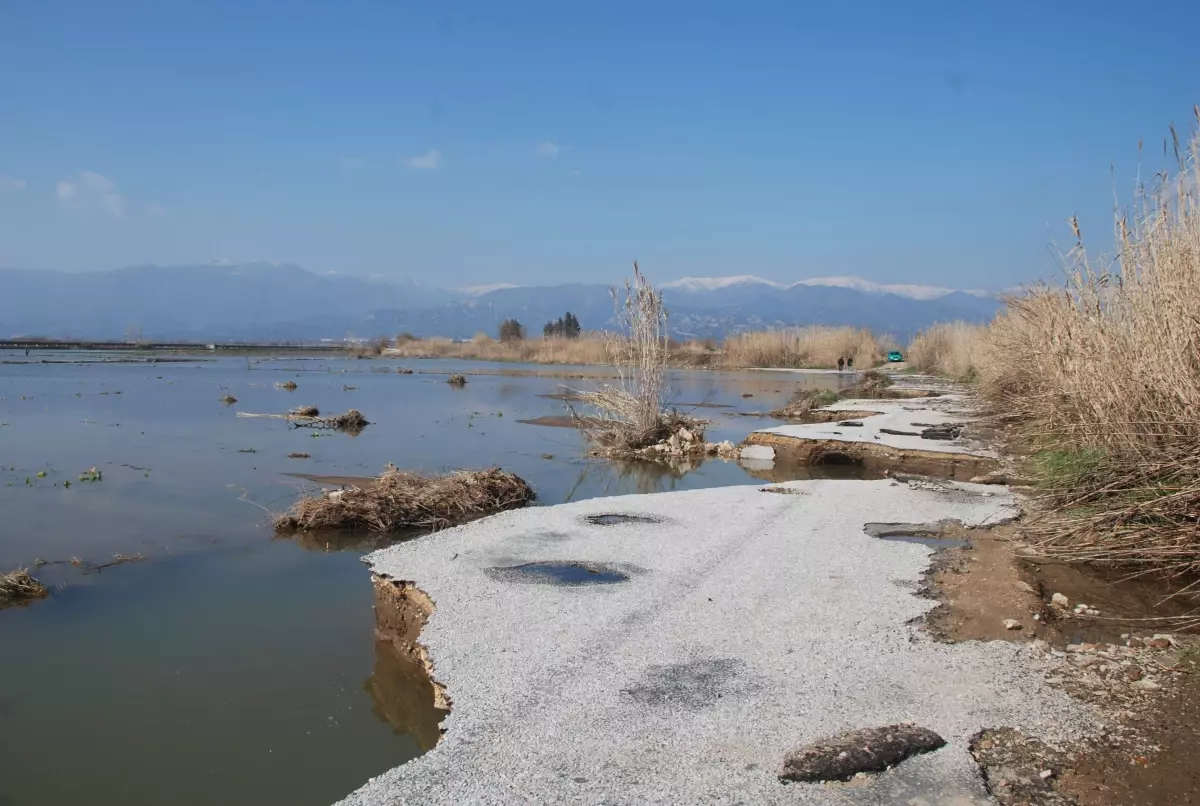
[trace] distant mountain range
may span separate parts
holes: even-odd
[[[138,266],[109,271],[81,273],[0,269],[0,337],[43,337],[123,340],[131,331],[153,340],[240,341],[295,341],[412,333],[421,336],[469,337],[480,331],[494,334],[501,320],[516,317],[533,334],[568,310],[577,315],[585,330],[612,327],[613,304],[608,285],[580,284],[522,287],[504,283],[448,291],[411,282],[388,282],[341,275],[320,275],[288,263],[220,263],[172,267]],[[682,338],[718,338],[732,332],[810,324],[863,326],[904,339],[932,323],[952,320],[987,321],[1001,305],[987,293],[916,285],[883,285],[852,277],[814,278],[787,285],[751,276],[688,278],[662,284],[672,334]]]

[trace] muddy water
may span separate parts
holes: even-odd
[[[379,472],[386,463],[421,471],[500,465],[533,483],[542,505],[595,496],[761,482],[735,465],[712,460],[692,468],[586,460],[576,431],[517,422],[563,413],[563,386],[585,386],[604,370],[314,358],[227,358],[172,364],[89,363],[90,355],[56,353],[49,358],[85,363],[0,363],[0,570],[51,560],[35,573],[55,590],[49,600],[0,612],[0,805],[17,806],[70,803],[172,804],[322,804],[337,799],[374,775],[428,750],[436,739],[437,716],[411,666],[374,638],[370,578],[358,557],[379,542],[274,540],[266,511],[282,509],[311,483],[287,474],[358,477]],[[761,422],[735,414],[779,406],[798,382],[835,387],[851,380],[834,376],[800,378],[771,373],[675,373],[671,381],[681,402],[704,405],[696,413],[712,420],[710,439],[738,441]],[[294,429],[282,420],[237,418],[237,412],[280,413],[299,405],[316,405],[324,414],[359,408],[373,424],[356,437]],[[444,383],[448,372],[466,372],[470,382],[461,389]],[[145,557],[144,561],[95,569],[117,555]],[[0,360],[26,361],[24,353],[0,355]],[[94,467],[100,481],[79,480]],[[292,393],[275,387],[294,380]]]

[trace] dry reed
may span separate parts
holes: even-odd
[[[845,327],[809,326],[800,328],[754,332],[731,335],[724,342],[718,364],[728,367],[763,367],[830,368],[836,366],[839,358],[851,359],[859,366],[865,367],[879,363],[883,357],[883,347],[880,339],[866,329]]]
[[[535,498],[532,488],[520,477],[495,468],[476,471],[458,471],[439,476],[426,476],[403,472],[390,465],[372,485],[305,497],[296,502],[289,511],[275,518],[275,529],[280,532],[297,532],[327,529],[364,529],[379,532],[397,532],[409,529],[441,529],[493,512],[524,506]]]
[[[1069,559],[1132,564],[1178,572],[1200,572],[1200,196],[1200,138],[1195,133],[1175,175],[1162,174],[1156,187],[1140,188],[1133,211],[1116,220],[1116,260],[1111,263],[1091,258],[1073,219],[1076,244],[1063,258],[1068,277],[1064,288],[1038,287],[1013,300],[992,326],[979,365],[981,395],[993,415],[1020,435],[1034,452],[1033,470],[1045,492],[1041,513],[1030,524],[1029,533],[1047,553]]]
[[[909,366],[921,372],[946,376],[958,380],[971,380],[976,376],[987,336],[988,327],[959,321],[934,325],[916,334],[906,351],[906,360]]]
[[[12,606],[48,596],[48,590],[43,584],[29,574],[27,569],[17,569],[9,573],[0,575],[0,608]]]
[[[590,411],[587,415],[580,414],[568,403],[580,429],[591,444],[610,454],[630,453],[668,439],[683,427],[695,435],[703,432],[697,420],[667,409],[669,389],[665,381],[665,373],[670,353],[666,311],[661,292],[648,281],[634,262],[633,280],[626,280],[623,291],[613,288],[613,295],[618,332],[607,335],[607,355],[619,374],[616,383],[599,385],[590,391],[571,390],[577,402]]]

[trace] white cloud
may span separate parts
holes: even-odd
[[[63,203],[83,207],[93,207],[98,208],[115,218],[125,218],[127,207],[126,197],[116,192],[115,182],[100,174],[90,171],[83,171],[73,180],[63,180],[56,185],[56,194]]]
[[[6,178],[0,177],[0,188],[15,190],[23,190],[28,186],[25,180],[17,178]]]
[[[115,183],[111,180],[104,176],[90,171],[84,171],[79,176],[79,182],[82,187],[88,190],[98,193],[112,193],[115,189]]]
[[[536,146],[534,152],[536,156],[548,159],[553,159],[560,155],[566,148],[550,141],[544,141]]]
[[[425,154],[409,158],[403,160],[403,164],[410,168],[417,169],[426,169],[431,170],[440,168],[442,159],[442,155],[439,149],[434,149]]]
[[[102,196],[100,201],[103,208],[115,218],[124,218],[125,214],[126,204],[124,197],[119,194],[109,193]]]
[[[366,166],[366,162],[364,159],[355,157],[342,157],[340,161],[343,168],[349,170],[358,170]]]
[[[144,211],[146,215],[157,218],[162,218],[166,217],[166,211],[159,205],[153,204],[145,206]]]

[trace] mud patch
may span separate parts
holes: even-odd
[[[652,524],[663,523],[662,519],[648,516],[619,513],[607,513],[587,516],[583,519],[590,524],[600,526],[612,526],[622,524]]]
[[[961,531],[961,523],[954,521],[929,524],[882,523],[868,523],[864,525],[864,532],[870,537],[888,541],[912,543],[931,547],[936,549],[959,548],[970,545],[963,535],[953,533],[953,527],[958,526]]]
[[[744,676],[745,666],[743,661],[732,658],[711,658],[675,664],[649,666],[640,682],[621,691],[637,703],[654,707],[674,707],[696,710],[711,706],[718,698],[750,692],[757,688],[756,682]]]
[[[579,561],[540,561],[513,566],[499,566],[485,569],[485,573],[491,578],[496,580],[529,584],[540,584],[560,586],[576,586],[614,584],[628,581],[631,577],[626,571],[607,563],[591,563]]]
[[[938,750],[946,744],[943,738],[931,730],[912,725],[893,725],[851,731],[792,750],[785,758],[779,778],[786,782],[813,782],[848,781],[860,773],[882,772],[913,756]]]

